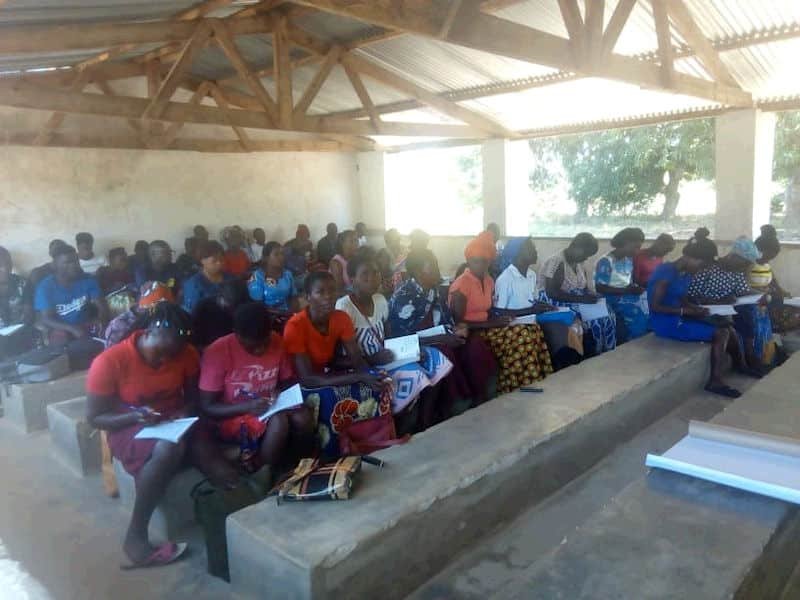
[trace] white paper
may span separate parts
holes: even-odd
[[[24,324],[17,324],[15,325],[11,325],[0,329],[0,336],[8,336],[14,333],[23,327],[24,327]]]
[[[738,314],[733,305],[703,305],[701,306],[709,311],[709,315],[714,316],[735,316]]]
[[[447,331],[444,325],[440,325],[435,327],[430,328],[417,332],[417,336],[421,339],[442,335],[447,335]]]
[[[735,302],[736,306],[743,305],[756,304],[760,302],[765,294],[752,294],[750,295],[742,296],[737,298]]]
[[[272,415],[285,410],[291,409],[303,404],[303,399],[300,385],[296,384],[279,394],[273,406],[264,413],[260,418],[261,422],[268,420]]]
[[[800,308],[800,298],[787,298],[783,300],[784,305]]]
[[[514,326],[515,325],[531,325],[537,323],[536,316],[535,314],[530,314],[532,315],[520,316],[515,318],[511,321],[510,325]]]
[[[198,421],[198,417],[189,417],[161,423],[143,428],[135,437],[137,439],[156,439],[165,440],[177,444],[190,428]]]
[[[394,356],[394,360],[390,363],[380,366],[384,369],[389,370],[411,363],[416,362],[420,360],[420,350],[419,339],[417,335],[410,335],[386,340],[384,344],[384,348],[391,351]]]
[[[577,308],[583,320],[588,321],[604,318],[609,316],[608,307],[604,298],[600,298],[597,303],[577,304]]]

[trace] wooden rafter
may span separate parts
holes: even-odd
[[[473,126],[490,134],[505,137],[514,137],[513,133],[498,123],[482,115],[443,98],[370,61],[349,53],[344,55],[341,60],[346,66],[381,83],[402,91],[423,103],[446,115]]]
[[[34,145],[46,145],[52,136],[63,123],[66,116],[66,112],[54,112],[43,126],[34,140]],[[81,91],[87,85],[89,78],[88,73],[82,72],[77,72],[72,82],[69,87],[69,91]]]
[[[243,150],[250,152],[252,148],[251,140],[244,129],[234,124],[230,118],[230,114],[229,103],[222,92],[217,85],[213,84],[209,86],[211,95],[219,108],[221,109],[230,123],[230,125],[239,140]]]
[[[669,88],[674,86],[675,73],[674,66],[674,54],[671,39],[670,27],[666,5],[666,0],[651,0],[652,4],[659,52],[661,80],[664,86]]]
[[[145,144],[149,144],[149,135],[143,126],[142,122],[136,119],[127,119],[126,121],[131,129],[139,135]],[[109,82],[101,80],[93,83],[107,96],[112,97],[118,96],[111,86]]]
[[[102,95],[49,89],[19,81],[6,82],[0,81],[0,104],[20,108],[124,118],[139,118],[150,103],[148,99],[128,96],[106,97]],[[231,121],[238,126],[257,129],[276,129],[275,124],[264,111],[233,110],[226,116],[219,108],[199,105],[195,106],[186,103],[168,102],[160,117],[161,121],[221,125],[229,125]],[[385,135],[460,137],[481,137],[481,131],[471,126],[443,124],[385,122],[383,127]],[[373,135],[377,133],[369,121],[352,120],[318,117],[307,117],[302,126],[294,126],[292,130],[311,133],[357,135]]]
[[[739,87],[739,85],[721,60],[717,52],[700,29],[683,0],[671,0],[667,5],[667,10],[676,28],[689,45],[694,50],[708,72],[718,82],[734,87]]]
[[[586,11],[584,45],[585,59],[587,64],[592,68],[601,61],[603,37],[605,0],[592,0],[586,3]]]
[[[273,59],[276,76],[276,87],[278,98],[278,115],[281,126],[288,129],[292,124],[294,102],[293,100],[291,60],[289,52],[290,46],[287,31],[287,22],[285,17],[279,18],[273,33]]]
[[[379,133],[382,131],[382,122],[373,102],[359,74],[349,63],[345,62],[344,67],[347,76],[351,84],[369,117],[372,124]]]
[[[187,73],[196,56],[211,36],[211,28],[206,22],[201,22],[193,35],[187,42],[179,58],[173,65],[168,75],[161,83],[157,92],[141,117],[149,119],[159,119],[167,104],[177,89],[182,79]]]
[[[278,116],[275,102],[270,95],[259,78],[253,73],[236,46],[230,29],[226,23],[215,19],[212,23],[215,39],[243,81],[245,81],[265,111],[271,121],[276,121]]]
[[[339,45],[334,45],[328,52],[324,61],[307,87],[294,109],[294,118],[301,118],[305,115],[334,67],[338,64],[343,49]]]
[[[182,129],[186,121],[177,121],[170,124],[166,129],[161,136],[154,140],[148,141],[147,145],[161,149],[170,147],[176,139],[181,129]],[[203,82],[193,94],[189,101],[189,105],[199,105],[208,94],[211,86],[209,82]]]
[[[636,4],[637,0],[619,0],[603,35],[602,48],[602,58],[612,53],[622,31],[627,23],[631,13]]]
[[[558,0],[559,9],[570,39],[574,47],[580,47],[584,29],[584,25],[577,0]]]

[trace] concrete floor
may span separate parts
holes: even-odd
[[[227,584],[205,573],[205,554],[197,534],[189,538],[191,548],[195,549],[185,561],[163,568],[125,572],[118,568],[125,560],[120,548],[121,537],[127,523],[127,517],[118,501],[105,497],[99,477],[80,479],[62,467],[53,457],[49,436],[46,432],[26,436],[0,417],[0,456],[6,457],[0,464],[0,479],[3,489],[0,498],[0,597],[7,600],[48,598],[41,587],[55,600],[143,600],[161,598],[203,600],[215,600],[232,597]]]

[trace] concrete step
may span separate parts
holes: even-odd
[[[482,547],[461,558],[459,563],[418,590],[412,600],[431,600],[440,598],[553,599],[655,598],[710,599],[714,598],[779,598],[800,556],[800,519],[797,508],[783,502],[656,469],[648,473],[642,466],[647,452],[663,452],[687,433],[686,424],[677,429],[665,420],[639,436],[630,444],[636,464],[632,465],[620,453],[529,512]],[[766,379],[757,383],[743,396],[710,421],[785,436],[788,427],[797,422],[798,409],[783,386],[788,379],[797,382],[800,355]],[[653,431],[671,429],[670,439],[650,439]],[[697,404],[691,399],[686,408]]]
[[[545,379],[542,394],[513,393],[498,398],[415,437],[409,444],[380,453],[390,466],[380,471],[365,466],[352,501],[278,506],[269,500],[234,514],[228,520],[228,540],[233,590],[247,597],[261,597],[265,592],[264,582],[281,591],[281,598],[402,598],[448,564],[456,554],[587,470],[617,446],[680,404],[703,384],[707,371],[708,346],[683,344],[649,336]]]
[[[151,537],[155,540],[173,540],[180,537],[195,524],[193,502],[190,495],[194,486],[206,477],[195,468],[185,468],[175,475],[170,482],[164,496],[155,511],[151,520],[149,529]],[[126,472],[119,461],[113,459],[113,465],[119,488],[119,498],[122,505],[128,511],[132,510],[135,499],[135,479]]]
[[[81,396],[76,398],[48,405],[47,411],[50,434],[57,458],[65,464],[79,476],[85,476],[99,472],[101,467],[101,451],[100,434],[86,421],[86,396]]]
[[[85,394],[85,387],[87,371],[81,371],[72,373],[60,379],[44,383],[14,384],[7,386],[3,399],[4,417],[27,433],[48,428],[47,405],[71,399]]]

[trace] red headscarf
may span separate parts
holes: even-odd
[[[493,236],[490,232],[485,231],[480,234],[467,245],[464,254],[467,261],[473,258],[483,258],[490,262],[494,260],[496,256],[496,249]]]
[[[174,293],[165,285],[157,281],[149,281],[142,285],[140,289],[139,307],[144,308],[152,306],[161,301],[175,302]]]

